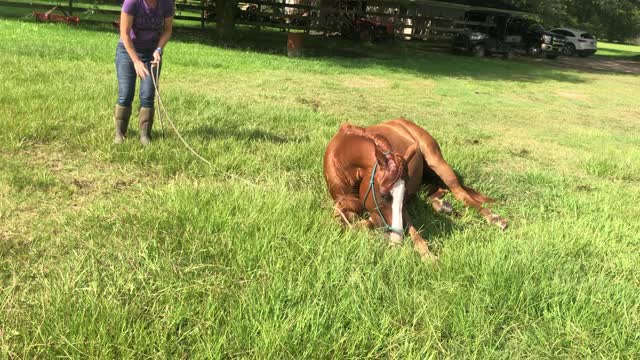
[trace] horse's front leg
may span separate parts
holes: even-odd
[[[355,226],[357,227],[357,221],[359,217],[359,212],[361,212],[361,207],[360,203],[357,198],[345,196],[340,198],[335,202],[334,211],[334,215],[342,224],[351,228]]]
[[[403,212],[403,216],[408,228],[409,234],[414,244],[414,249],[418,252],[420,256],[423,261],[434,262],[438,259],[429,249],[426,240],[421,236],[420,232],[416,229],[411,220],[407,211],[405,209]]]

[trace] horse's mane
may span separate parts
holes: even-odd
[[[383,136],[375,134],[368,133],[365,128],[348,124],[343,124],[340,129],[344,134],[351,135],[355,135],[364,137],[372,141],[378,149],[379,148],[383,153],[387,153],[391,152],[391,147],[387,139]]]
[[[405,166],[404,159],[397,153],[393,152],[390,144],[386,137],[380,135],[367,132],[365,128],[348,124],[343,124],[340,129],[345,135],[354,135],[363,137],[373,142],[376,148],[380,150],[385,157],[387,161],[386,167],[387,171],[380,186],[381,186],[383,192],[388,192],[393,184],[404,175]]]

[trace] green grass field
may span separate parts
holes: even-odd
[[[620,44],[601,42],[598,42],[598,50],[597,54],[603,56],[628,57],[640,60],[640,46],[636,45]]]
[[[166,49],[162,80],[163,97],[174,121],[190,144],[214,163],[212,169],[190,155],[172,132],[145,150],[138,144],[133,120],[128,141],[122,146],[112,145],[112,113],[117,87],[113,60],[118,35],[110,31],[0,20],[0,295],[0,359],[63,358],[498,358],[636,358],[640,352],[640,121],[638,76],[571,72],[538,64],[429,54],[398,43],[390,49],[370,47],[366,58],[336,46],[331,55],[312,44],[309,53],[323,56],[290,59],[283,56],[284,34],[266,33],[264,41],[241,40],[237,49],[225,48],[195,36],[178,33]],[[402,248],[389,248],[379,233],[344,230],[332,217],[332,205],[322,177],[322,156],[327,142],[343,121],[366,125],[401,116],[411,118],[438,138],[445,156],[467,184],[499,200],[492,209],[510,220],[510,228],[502,233],[456,201],[457,217],[434,215],[422,197],[408,208],[439,259],[437,266],[421,263],[408,238]]]

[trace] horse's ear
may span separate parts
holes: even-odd
[[[418,148],[418,144],[414,144],[408,148],[403,155],[403,158],[406,164],[408,164],[416,153]]]
[[[387,161],[388,161],[386,157],[382,152],[381,150],[376,148],[374,151],[376,158],[378,162],[381,167],[387,167]]]

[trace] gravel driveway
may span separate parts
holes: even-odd
[[[635,61],[628,58],[601,56],[593,56],[585,58],[576,56],[568,57],[563,56],[555,60],[550,60],[542,58],[535,58],[521,57],[522,60],[534,62],[541,62],[552,66],[579,70],[586,71],[607,72],[611,73],[634,74],[640,74],[640,61]]]

